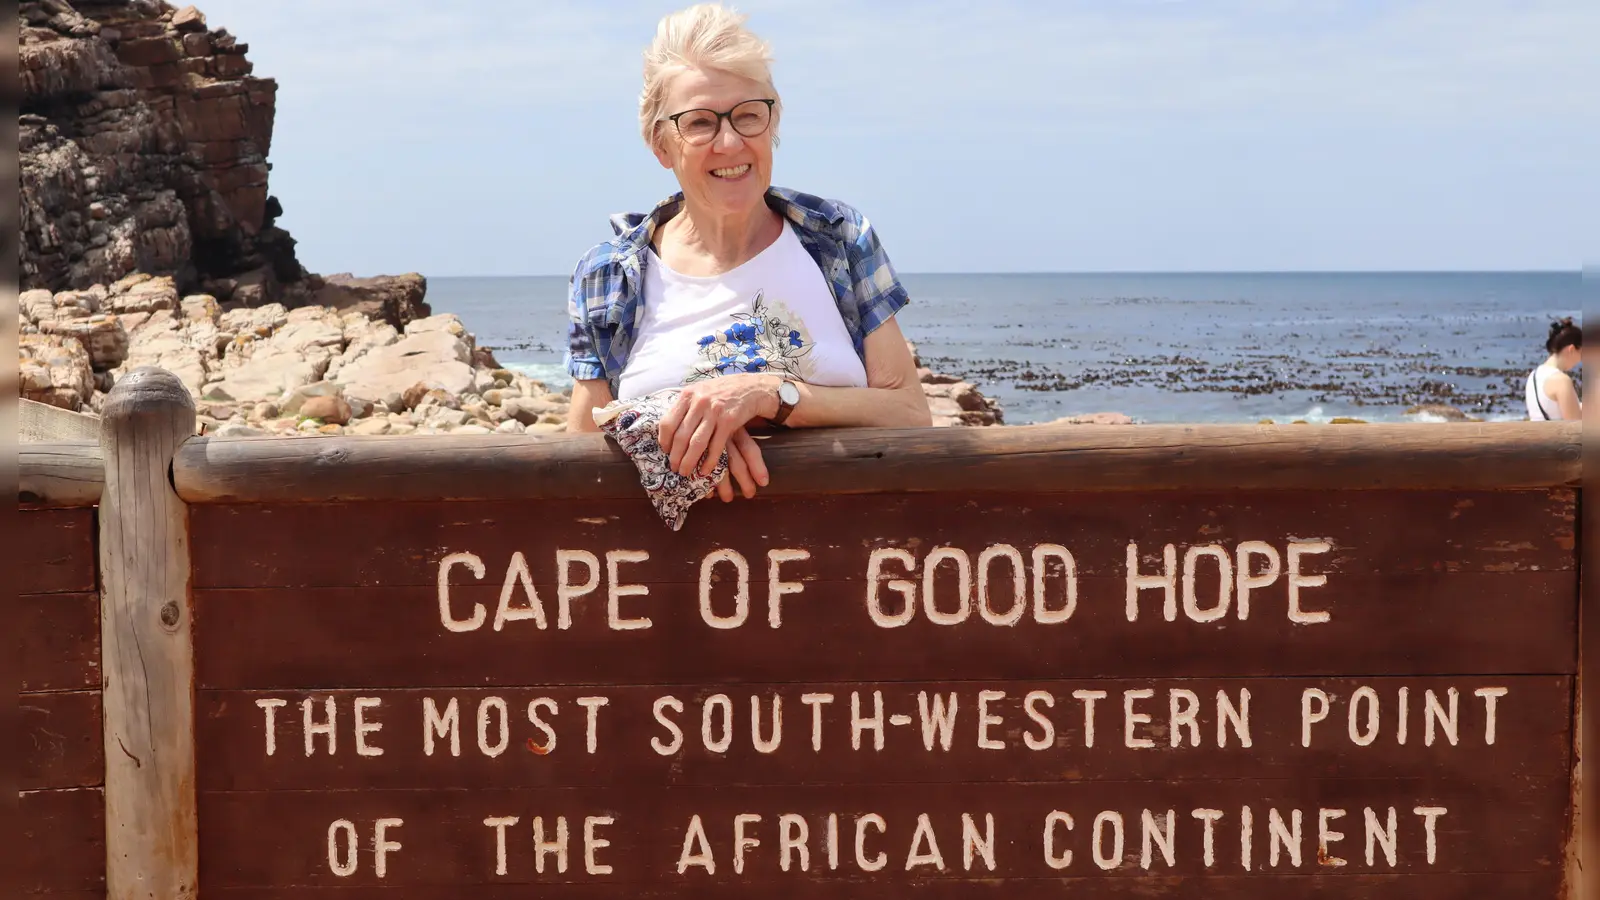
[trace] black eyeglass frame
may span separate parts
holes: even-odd
[[[711,137],[703,143],[708,143],[720,134],[723,120],[727,120],[729,127],[742,137],[751,138],[758,137],[770,128],[776,100],[769,98],[753,98],[739,103],[725,112],[720,112],[707,108],[692,108],[666,117],[661,121],[670,121],[681,139],[687,142],[693,143],[683,132],[679,121],[680,117],[697,112],[706,112],[716,117],[716,129],[711,133]],[[746,134],[738,129],[731,117],[733,112],[743,106],[753,102],[765,103],[768,108],[768,118],[765,126],[755,134]]]

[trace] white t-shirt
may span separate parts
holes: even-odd
[[[643,289],[644,318],[619,381],[618,399],[629,399],[717,375],[745,372],[776,374],[817,386],[866,386],[866,374],[829,287],[817,265],[786,220],[779,238],[749,261],[722,275],[707,277],[688,276],[669,269],[653,251],[649,252]]]

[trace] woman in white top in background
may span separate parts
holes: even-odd
[[[1552,323],[1546,346],[1550,356],[1529,374],[1525,388],[1525,396],[1529,417],[1532,421],[1573,420],[1581,419],[1581,404],[1571,377],[1567,373],[1581,362],[1582,331],[1570,317]]]

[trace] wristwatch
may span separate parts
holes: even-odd
[[[800,401],[800,394],[795,384],[790,380],[781,380],[777,390],[779,402],[778,412],[770,421],[775,426],[782,426],[785,421]]]

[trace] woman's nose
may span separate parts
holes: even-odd
[[[733,127],[731,121],[725,119],[719,122],[719,130],[713,142],[717,149],[724,151],[737,150],[742,144],[744,139]]]

